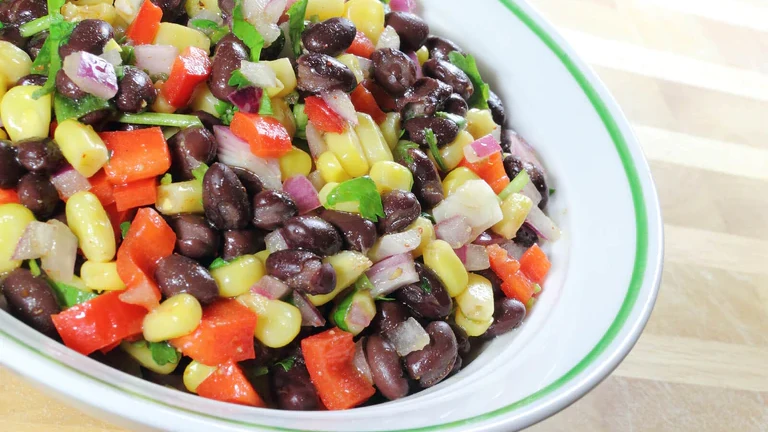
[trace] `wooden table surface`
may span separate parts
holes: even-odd
[[[634,350],[613,375],[572,407],[530,429],[534,431],[768,431],[768,0],[529,0],[549,18],[610,88],[632,123],[649,160],[659,190],[666,231],[666,259],[661,293],[649,324]],[[119,431],[116,427],[88,417],[42,394],[0,369],[0,429],[15,432]]]

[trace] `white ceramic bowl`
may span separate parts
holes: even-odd
[[[539,301],[521,329],[494,341],[460,373],[434,387],[402,400],[344,412],[291,412],[250,408],[213,401],[174,391],[131,377],[80,355],[44,337],[3,312],[0,316],[0,363],[91,414],[140,430],[210,431],[217,430],[294,430],[363,431],[418,430],[507,431],[526,427],[549,416],[577,400],[609,374],[629,352],[649,317],[657,292],[662,263],[662,226],[657,198],[647,164],[624,116],[599,80],[553,29],[523,0],[421,0],[421,10],[434,33],[453,39],[476,57],[484,76],[504,101],[515,128],[537,148],[556,190],[548,210],[564,231],[563,239],[549,247],[553,267]]]

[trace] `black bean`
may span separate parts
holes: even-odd
[[[432,319],[444,319],[450,314],[453,306],[453,301],[439,278],[428,268],[422,264],[417,262],[416,267],[420,277],[421,281],[404,287],[396,291],[396,295],[397,299],[409,307],[416,317]]]
[[[185,14],[184,4],[183,0],[151,0],[153,4],[161,8],[163,13],[162,15],[163,21],[173,22],[177,20],[181,15]]]
[[[249,200],[252,200],[255,195],[261,192],[264,188],[263,183],[260,178],[256,174],[249,170],[244,168],[238,167],[230,167],[233,171],[238,177],[248,193]]]
[[[24,322],[42,333],[55,338],[57,333],[50,315],[57,314],[60,310],[53,291],[46,281],[42,278],[33,276],[29,270],[19,268],[12,271],[2,283],[2,290],[12,313]]]
[[[19,48],[23,49],[27,42],[27,38],[22,37],[20,33],[18,24],[6,24],[0,31],[0,41],[5,41],[10,43],[14,45]],[[0,4],[11,3],[9,2],[4,2]]]
[[[17,149],[11,141],[4,140],[0,140],[0,188],[5,189],[15,188],[20,179],[24,174],[24,169],[17,160]]]
[[[218,4],[220,9],[222,13],[222,18],[227,21],[231,21],[230,19],[232,15],[235,4],[235,0],[218,0]]]
[[[103,54],[103,50],[107,42],[115,36],[111,25],[105,21],[96,19],[85,19],[77,23],[67,43],[59,47],[59,56],[63,59],[72,53],[78,51],[85,51],[95,55]]]
[[[251,218],[251,209],[246,190],[233,171],[226,165],[219,163],[215,163],[207,171],[203,180],[203,204],[207,218],[216,228],[221,230],[240,229],[245,228]]]
[[[516,244],[523,246],[528,248],[539,242],[538,234],[528,224],[523,224],[516,234],[513,240]]]
[[[184,180],[190,180],[195,179],[192,171],[200,166],[200,164],[209,164],[214,161],[217,153],[218,144],[214,136],[207,128],[197,126],[180,130],[168,140],[169,149],[171,154],[172,162],[170,171],[175,181]]]
[[[459,94],[464,100],[469,100],[474,92],[474,88],[472,83],[466,73],[451,63],[447,61],[436,59],[429,59],[423,66],[424,75],[430,77],[440,80],[451,87],[455,93]]]
[[[76,100],[86,96],[88,94],[81,89],[68,76],[61,68],[56,75],[56,89],[58,93],[70,99]]]
[[[0,310],[2,310],[10,313],[10,312],[7,300],[1,289],[0,290]]]
[[[6,9],[2,13],[2,23],[9,23],[20,25],[44,16],[48,14],[47,3],[39,0],[15,0],[17,1],[2,2],[8,4]]]
[[[457,356],[456,360],[452,369],[449,373],[447,377],[450,377],[456,375],[462,368],[463,364],[463,360],[461,356]]]
[[[328,92],[336,90],[341,90],[347,92],[351,92],[357,85],[357,81],[353,72],[345,65],[336,59],[327,55],[315,53],[310,53],[300,56],[297,61],[298,69],[298,89],[305,92],[318,93]]]
[[[506,126],[506,122],[507,120],[505,108],[501,100],[496,93],[490,90],[490,96],[487,102],[492,113],[493,121],[497,124],[502,126]]]
[[[218,296],[218,287],[216,282],[208,271],[193,259],[177,254],[173,254],[160,260],[154,274],[155,279],[161,291],[165,297],[169,298],[182,293],[193,295],[203,306],[212,303]]]
[[[407,396],[409,389],[409,384],[408,379],[404,376],[404,372],[398,355],[393,345],[379,335],[371,335],[365,342],[365,354],[375,386],[381,392],[383,396],[390,400],[394,400]]]
[[[372,55],[371,59],[373,63],[374,75],[377,83],[386,91],[395,96],[401,95],[413,86],[417,79],[417,73],[416,66],[406,54],[396,49],[388,48],[376,50]]]
[[[390,26],[396,31],[400,39],[400,48],[404,51],[416,51],[422,47],[426,41],[429,34],[429,27],[423,19],[414,14],[400,11],[388,13],[385,18],[385,25]]]
[[[413,191],[421,203],[423,208],[430,209],[434,207],[444,199],[444,195],[440,178],[436,166],[427,156],[424,152],[419,149],[412,148],[407,150],[407,155],[404,159],[397,155],[397,162],[407,167],[412,173],[414,177],[414,184]]]
[[[49,34],[48,30],[37,34],[31,37],[27,44],[25,49],[28,54],[33,61],[37,58]]]
[[[346,248],[360,252],[365,253],[372,247],[378,238],[376,225],[372,222],[359,216],[356,214],[331,210],[323,210],[320,217],[332,224],[342,235],[344,239],[344,244]]]
[[[44,86],[47,81],[47,76],[45,75],[34,74],[30,74],[22,77],[17,80],[16,85],[18,86],[31,85],[40,86]]]
[[[421,215],[421,206],[417,198],[413,193],[401,190],[394,190],[387,193],[382,196],[382,203],[385,216],[378,219],[378,229],[381,234],[387,234],[400,232],[404,230],[414,222]]]
[[[197,215],[180,215],[170,218],[169,223],[176,235],[176,252],[187,257],[198,260],[205,259],[214,258],[218,251],[220,241],[220,237],[217,231],[211,227],[204,217]]]
[[[432,321],[425,329],[430,337],[430,343],[421,350],[410,353],[405,358],[405,366],[411,378],[419,381],[419,385],[424,388],[430,387],[438,383],[450,373],[454,366],[458,353],[457,341],[453,331],[447,323],[442,321]]]
[[[312,383],[307,369],[302,358],[298,358],[287,371],[280,365],[273,366],[271,369],[271,383],[275,393],[278,408],[286,410],[305,411],[318,410],[321,406],[320,400]]]
[[[264,190],[253,197],[253,225],[264,230],[274,230],[278,228],[288,219],[298,214],[298,210],[292,198],[285,192],[274,190]]]
[[[201,110],[198,110],[191,113],[191,115],[194,115],[199,118],[202,123],[204,127],[210,131],[213,131],[213,126],[220,126],[224,124],[221,120],[209,113]]]
[[[409,119],[415,117],[433,116],[443,105],[452,93],[452,88],[446,84],[433,78],[425,77],[417,80],[412,87],[400,98],[396,101],[404,119]]]
[[[463,329],[454,322],[449,322],[450,327],[453,331],[457,341],[457,345],[459,357],[467,356],[471,351],[471,343],[469,337],[464,329]]]
[[[254,254],[265,249],[264,232],[256,229],[246,229],[242,230],[230,230],[223,233],[222,259],[229,261],[240,256],[250,254]]]
[[[115,98],[117,108],[121,111],[131,113],[138,113],[143,111],[153,104],[157,96],[157,92],[149,75],[144,71],[134,67],[125,66],[124,69],[124,75],[119,82],[118,91]]]
[[[354,40],[357,32],[355,25],[348,19],[339,17],[335,17],[314,25],[304,31],[301,38],[305,48],[309,51],[327,55],[335,57],[341,54],[349,48]]]
[[[93,126],[96,131],[100,131],[106,121],[112,114],[112,109],[108,108],[104,108],[90,112],[82,116],[78,119],[81,123]]]
[[[526,315],[526,308],[524,304],[518,300],[509,298],[503,298],[495,302],[494,311],[494,322],[482,336],[483,339],[492,339],[508,332],[520,326]]]
[[[269,255],[266,262],[267,273],[282,280],[291,287],[311,295],[328,294],[334,290],[336,282],[336,272],[330,264],[324,264],[319,256],[309,251],[289,249],[275,252]]]
[[[244,43],[233,34],[228,34],[221,39],[216,46],[215,53],[212,65],[212,71],[208,81],[211,93],[217,98],[228,102],[228,97],[236,88],[228,84],[233,71],[240,68],[242,60],[249,60],[249,52]]]
[[[411,141],[415,142],[427,148],[428,144],[426,137],[426,130],[431,129],[435,136],[438,147],[443,147],[453,142],[458,135],[459,129],[455,122],[449,119],[440,117],[416,117],[405,121],[404,128],[408,133]]]
[[[286,43],[286,39],[284,33],[281,31],[277,39],[268,46],[263,49],[260,54],[260,61],[270,61],[278,59]]]
[[[292,249],[298,249],[307,250],[321,256],[328,256],[336,254],[341,250],[342,244],[342,240],[341,236],[332,224],[317,216],[297,216],[290,219],[284,223],[281,233],[288,247]]]
[[[452,114],[454,114],[465,118],[469,108],[467,102],[459,95],[454,93],[446,99],[443,104],[442,111]]]
[[[18,162],[26,169],[33,172],[44,173],[52,173],[58,170],[63,164],[65,160],[58,145],[52,140],[48,138],[35,138],[21,141],[17,143],[18,152],[17,157]]]
[[[426,45],[430,53],[430,58],[433,58],[443,60],[448,60],[449,53],[456,51],[460,53],[462,52],[461,48],[450,40],[435,36],[429,36],[426,41]]]
[[[33,212],[38,219],[46,219],[53,214],[60,199],[56,189],[47,176],[41,174],[29,173],[22,177],[18,184],[17,191],[20,203]]]
[[[372,321],[370,327],[374,333],[383,334],[395,328],[410,317],[409,309],[402,303],[398,301],[376,301],[377,312]]]
[[[505,171],[510,179],[514,179],[524,168],[529,176],[531,182],[540,194],[542,199],[538,206],[539,208],[544,209],[548,203],[549,197],[549,189],[545,174],[541,168],[530,163],[526,163],[522,161],[517,157],[513,155],[509,155],[504,160]]]

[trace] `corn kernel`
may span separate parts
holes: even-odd
[[[448,171],[452,170],[458,166],[464,157],[464,147],[472,143],[474,139],[471,134],[465,131],[461,131],[453,142],[439,150]]]
[[[185,369],[183,373],[183,382],[187,390],[193,393],[197,393],[197,387],[219,368],[218,367],[206,365],[193,360]]]
[[[353,73],[358,83],[362,82],[365,79],[363,71],[359,61],[358,57],[352,54],[343,54],[337,57],[337,61],[338,60],[349,68]]]
[[[8,85],[9,85],[6,80],[6,78],[2,72],[0,72],[0,102],[8,90]]]
[[[291,137],[295,136],[296,132],[296,124],[293,112],[290,106],[281,98],[276,99],[271,99],[273,113],[272,117],[276,118],[286,129]]]
[[[316,162],[317,169],[319,170],[323,179],[328,183],[339,183],[351,179],[350,175],[345,171],[336,155],[330,151],[326,151],[319,156]]]
[[[32,65],[32,61],[28,54],[23,50],[11,43],[4,40],[0,42],[0,56],[3,60],[0,64],[0,73],[4,79],[5,86],[12,86],[22,77],[28,74]]]
[[[118,291],[126,288],[118,273],[116,262],[101,263],[89,261],[86,261],[81,268],[80,274],[88,290],[103,291]]]
[[[218,0],[185,0],[185,9],[189,17],[194,17],[198,14],[203,11],[209,11],[218,14],[221,12],[218,2]]]
[[[244,255],[234,260],[227,265],[215,269],[210,272],[212,276],[217,283],[220,297],[236,297],[247,292],[256,283],[265,275],[265,265],[256,256],[250,255]]]
[[[190,181],[161,185],[157,189],[157,202],[156,207],[159,212],[165,215],[175,215],[185,213],[191,213],[200,214],[204,213],[204,209],[202,201],[202,194],[203,190],[202,185],[199,181],[191,180]]]
[[[76,170],[84,176],[89,178],[97,172],[108,162],[109,154],[107,147],[90,125],[83,124],[74,119],[68,119],[58,125],[55,131],[55,139],[59,146],[63,155],[72,166]]]
[[[387,113],[385,121],[379,125],[381,131],[390,149],[394,150],[400,140],[401,130],[401,118],[399,113],[395,112]]]
[[[356,29],[362,32],[375,44],[377,43],[380,35],[384,29],[385,17],[385,13],[383,5],[379,0],[349,0],[345,5],[344,12],[344,16],[355,24]]]
[[[297,80],[295,72],[289,58],[283,58],[272,61],[261,62],[269,66],[274,71],[277,78],[282,84],[282,89],[272,97],[282,98],[293,92],[297,86]]]
[[[189,46],[193,46],[201,49],[208,53],[210,50],[210,39],[203,33],[198,30],[177,24],[166,22],[161,22],[153,43],[156,45],[171,45],[177,48],[180,52]]]
[[[127,24],[130,24],[135,18],[141,6],[142,0],[114,0],[114,5],[118,18],[123,21]]]
[[[491,111],[488,109],[483,110],[475,109],[470,109],[466,116],[467,122],[467,130],[476,140],[492,133],[498,127],[493,120]]]
[[[188,335],[194,331],[198,326],[202,318],[202,307],[195,297],[186,293],[182,293],[173,296],[164,301],[155,309],[145,316],[143,323],[143,333],[146,340],[152,342],[159,342]]]
[[[35,221],[35,217],[30,210],[20,204],[12,203],[0,205],[0,275],[11,271],[21,266],[22,261],[12,259],[17,244],[29,223]]]
[[[369,170],[369,165],[357,135],[353,130],[349,129],[340,134],[336,133],[326,133],[324,139],[329,149],[337,158],[346,173],[353,177],[358,177],[366,175]]]
[[[70,2],[78,6],[90,5],[105,4],[112,4],[112,0],[71,0]]]
[[[315,15],[320,21],[324,21],[330,18],[343,16],[344,12],[344,0],[309,0],[306,8],[305,19],[309,20]]]
[[[331,206],[327,205],[327,200],[328,196],[335,187],[340,184],[335,182],[330,182],[325,185],[318,193],[320,201],[325,208],[330,208],[334,210],[346,212],[360,214],[359,202],[355,201],[345,202],[341,202]]]
[[[169,103],[163,94],[162,87],[165,81],[157,80],[154,85],[157,91],[157,95],[154,102],[151,107],[151,111],[161,113],[173,113],[176,111],[176,107],[175,107]]]
[[[395,162],[389,161],[380,161],[372,165],[370,172],[370,177],[376,184],[378,192],[382,195],[393,190],[398,190],[411,191],[414,182],[412,173],[405,167]]]
[[[271,348],[280,348],[286,346],[298,336],[301,326],[301,312],[295,306],[279,300],[271,300],[263,296],[252,293],[240,295],[237,300],[247,307],[257,315],[257,323],[253,335],[264,345]]]
[[[14,142],[30,138],[43,138],[48,136],[51,118],[51,104],[52,98],[50,93],[35,100],[32,96],[35,91],[42,88],[39,86],[28,85],[13,87],[5,93],[0,104],[0,115],[7,133]]]
[[[270,251],[265,249],[265,250],[259,252],[254,255],[254,256],[262,262],[262,264],[266,265],[266,261],[270,254]]]
[[[532,199],[522,194],[515,193],[506,198],[501,205],[503,219],[491,228],[496,233],[507,239],[512,239],[523,224],[533,205]]]
[[[430,243],[436,239],[434,226],[430,220],[424,217],[418,217],[408,228],[408,230],[412,229],[416,229],[420,232],[421,240],[419,246],[414,250],[412,252],[413,257],[417,258],[423,255],[426,248]]]
[[[468,181],[480,179],[474,172],[465,167],[459,167],[450,172],[444,179],[442,184],[444,193],[446,197],[452,194]]]
[[[171,373],[175,370],[179,363],[181,356],[177,356],[177,360],[169,362],[163,365],[159,365],[154,359],[150,348],[146,341],[130,342],[125,341],[121,343],[120,348],[136,360],[142,366],[158,374],[167,375]]]
[[[197,111],[200,110],[212,115],[217,118],[220,116],[215,106],[219,103],[219,99],[214,96],[205,82],[198,85],[190,103],[193,111]]]
[[[67,201],[65,210],[69,227],[78,239],[80,248],[87,259],[97,263],[106,263],[112,261],[115,255],[116,249],[115,235],[109,217],[97,197],[92,192],[82,191],[75,194]]]
[[[323,295],[308,295],[310,302],[316,306],[320,306],[326,304],[335,298],[336,296],[353,283],[367,270],[373,265],[370,259],[361,253],[353,251],[342,251],[342,252],[324,259],[324,263],[328,263],[334,268],[337,277],[335,289],[331,293]]]
[[[4,129],[0,128],[0,139],[5,140],[9,139]]]
[[[358,124],[355,128],[355,132],[358,137],[365,154],[367,160],[369,164],[374,164],[381,161],[393,161],[393,155],[379,127],[369,114],[359,113],[357,115],[358,120]]]
[[[492,285],[489,280],[479,275],[473,273],[469,273],[468,284],[467,288],[459,295],[455,299],[458,307],[465,317],[474,321],[485,322],[489,319],[493,319],[494,307],[494,298]]]
[[[422,46],[419,50],[416,51],[417,58],[420,64],[421,65],[422,65],[428,61],[430,56],[428,48],[426,46]]]
[[[110,25],[114,25],[116,21],[117,15],[116,9],[110,4],[102,3],[89,5],[77,6],[72,3],[66,3],[60,10],[65,20],[71,22],[76,22],[88,19],[100,19],[109,23]]]
[[[299,148],[293,147],[294,148],[279,159],[279,163],[281,170],[281,176],[283,181],[298,175],[305,176],[309,175],[312,168],[312,160],[310,155]]]
[[[486,332],[493,322],[493,318],[483,321],[477,321],[469,319],[462,313],[460,309],[456,309],[454,317],[455,323],[466,332],[468,336],[473,337],[480,336]]]
[[[462,293],[468,285],[468,274],[462,262],[448,243],[442,240],[436,240],[429,243],[425,249],[423,258],[425,265],[435,272],[444,285],[450,296],[455,297]]]

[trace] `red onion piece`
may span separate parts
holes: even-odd
[[[280,280],[272,276],[267,275],[264,276],[250,288],[251,292],[261,295],[272,300],[283,298],[291,292],[291,288],[286,284]]]
[[[43,222],[34,221],[28,224],[17,244],[12,257],[13,260],[27,260],[40,258],[45,255],[51,250],[53,239],[56,229],[54,226]]]
[[[412,352],[421,350],[429,344],[430,338],[428,334],[420,324],[412,316],[405,321],[393,329],[386,332],[386,337],[393,345],[400,356],[403,357]]]
[[[358,123],[357,114],[354,105],[352,104],[350,96],[346,92],[339,90],[336,90],[321,94],[321,98],[328,104],[331,109],[346,121],[356,126]]]
[[[326,321],[322,314],[308,299],[304,294],[297,291],[293,291],[292,298],[292,303],[300,310],[302,318],[302,326],[318,327],[322,327],[325,325]]]
[[[375,48],[378,50],[388,48],[399,50],[401,43],[400,38],[394,28],[390,26],[386,26],[380,35],[380,36]]]
[[[243,3],[243,10],[246,20],[253,25],[265,40],[265,46],[268,46],[278,38],[280,34],[280,30],[276,24],[280,19],[284,11],[287,4],[287,0],[252,0]]]
[[[464,155],[468,162],[475,163],[487,158],[494,154],[503,151],[497,139],[492,135],[490,134],[480,138],[468,145],[464,147]]]
[[[238,89],[229,94],[228,98],[230,102],[236,106],[240,111],[248,113],[258,113],[260,108],[261,101],[264,91],[260,88],[251,86]]]
[[[68,165],[52,176],[51,181],[62,199],[67,199],[78,192],[90,190],[92,187],[88,179],[75,170],[71,165]]]
[[[389,4],[391,11],[400,11],[413,13],[416,9],[416,5],[415,0],[391,0]]]
[[[355,347],[355,354],[353,359],[353,363],[356,368],[365,379],[371,384],[373,384],[373,379],[371,371],[364,352],[364,346],[365,338],[362,338],[356,342]]]
[[[52,246],[49,252],[41,258],[41,267],[51,279],[57,282],[68,283],[73,279],[78,246],[78,239],[72,232],[68,226],[55,219],[46,222],[55,228],[55,232],[52,239]]]
[[[538,235],[546,240],[555,241],[559,239],[561,235],[561,231],[553,221],[537,206],[533,206],[527,217],[526,222],[536,231]]]
[[[248,143],[235,136],[227,126],[214,126],[214,132],[218,145],[217,156],[220,162],[229,165],[247,169],[257,174],[264,184],[267,189],[282,190],[281,172],[278,159],[271,159],[261,158],[253,154]]]
[[[484,246],[473,244],[465,245],[466,249],[466,256],[464,261],[465,267],[468,271],[478,271],[490,268],[489,256],[487,250]]]
[[[122,65],[122,58],[119,51],[117,49],[113,49],[104,52],[99,56],[114,66],[118,66]]]
[[[518,134],[510,129],[506,129],[506,138],[510,143],[510,147],[511,153],[519,159],[525,164],[530,164],[540,169],[544,175],[547,181],[547,174],[542,164],[537,157],[533,148]]]
[[[540,193],[533,183],[530,181],[526,183],[521,192],[524,195],[530,198],[533,202],[533,206],[538,206],[542,199],[542,197]]]
[[[313,185],[307,177],[299,175],[290,178],[285,181],[283,185],[283,190],[291,196],[296,204],[300,214],[305,214],[322,206],[318,193]]]
[[[421,235],[418,229],[415,228],[399,233],[385,235],[380,237],[368,254],[369,258],[375,263],[391,256],[409,253],[417,248],[421,242]]]
[[[320,131],[310,122],[306,125],[306,135],[310,152],[314,160],[318,159],[320,155],[328,150],[327,146]]]
[[[365,79],[371,78],[373,70],[373,64],[372,60],[362,57],[356,56],[360,67],[363,73]],[[421,68],[416,68],[419,69]]]
[[[165,74],[169,75],[171,71],[173,63],[179,54],[179,50],[175,47],[171,45],[139,45],[134,47],[134,53],[136,61],[136,66],[140,69],[144,69],[151,75]]]
[[[266,246],[270,253],[288,249],[288,246],[284,238],[279,230],[276,230],[265,236],[265,240]]]
[[[420,279],[415,267],[412,255],[409,253],[396,255],[379,262],[366,272],[366,274],[374,286],[370,293],[373,298],[386,295],[402,287],[419,281]]]
[[[526,251],[527,250],[525,247],[518,244],[513,241],[507,241],[499,246],[506,250],[510,257],[519,260]]]
[[[461,262],[465,264],[466,263],[467,255],[467,245],[465,245],[458,248],[454,249],[454,251],[457,256],[461,261]]]
[[[446,241],[452,248],[456,249],[464,245],[472,240],[472,229],[466,217],[462,215],[457,215],[439,222],[435,227],[435,231],[437,238]]]
[[[416,53],[412,51],[406,53],[407,55],[415,66],[416,68],[416,78],[418,79],[423,77],[423,70]]]
[[[103,58],[84,51],[77,51],[67,56],[63,62],[63,69],[66,74],[81,90],[103,99],[110,99],[115,96],[118,90],[118,84],[114,66]]]
[[[353,326],[358,328],[363,329],[369,326],[374,317],[374,315],[365,310],[360,304],[359,302],[353,302],[347,312],[346,319],[347,323]]]
[[[470,241],[503,219],[503,215],[497,195],[484,180],[469,180],[452,194],[445,198],[432,212],[433,216],[438,224],[457,215],[466,217],[469,224],[472,228],[472,235]]]

